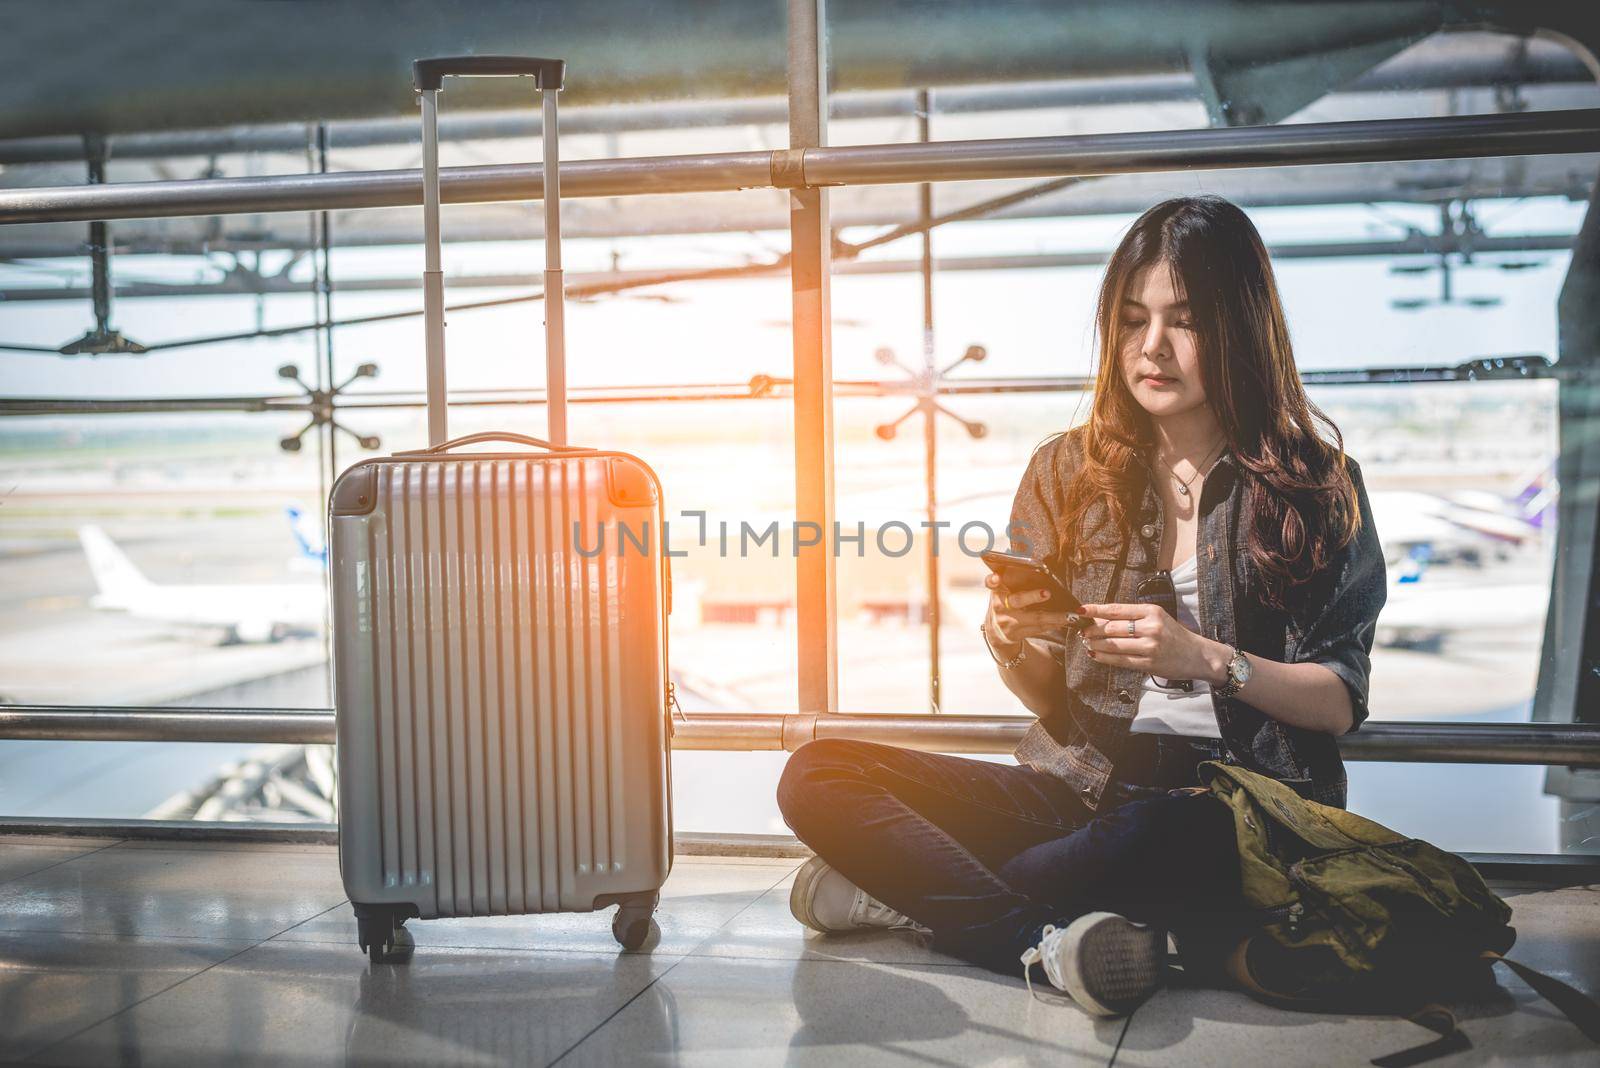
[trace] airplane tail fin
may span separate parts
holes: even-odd
[[[1524,478],[1513,500],[1521,518],[1536,528],[1543,528],[1553,513],[1558,497],[1558,492],[1553,462],[1542,465],[1528,477]]]
[[[306,514],[298,507],[288,506],[285,510],[289,520],[292,535],[295,541],[301,558],[321,564],[327,561],[327,549],[317,544],[322,539],[315,537]]]
[[[130,598],[150,590],[153,585],[102,529],[94,525],[85,525],[79,528],[79,537],[101,596],[98,601],[107,607],[125,604]]]
[[[1519,499],[1521,517],[1532,526],[1540,529],[1544,528],[1554,514],[1558,499],[1558,491],[1553,479],[1548,483],[1540,486],[1535,493],[1524,499]]]
[[[1413,547],[1398,567],[1396,580],[1397,584],[1414,584],[1419,582],[1431,559],[1431,544],[1421,543]]]

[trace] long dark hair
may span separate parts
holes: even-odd
[[[1144,269],[1161,264],[1171,271],[1174,287],[1187,298],[1207,400],[1247,482],[1244,527],[1262,602],[1282,609],[1288,590],[1310,579],[1360,528],[1359,500],[1345,464],[1342,435],[1332,421],[1308,399],[1295,364],[1290,337],[1266,247],[1244,211],[1215,195],[1169,199],[1148,210],[1134,223],[1110,259],[1098,296],[1099,367],[1083,462],[1065,498],[1065,530],[1077,530],[1094,502],[1102,501],[1125,538],[1131,536],[1134,514],[1155,446],[1152,419],[1127,388],[1121,366],[1128,339],[1121,325],[1121,307],[1131,281]],[[1081,564],[1081,544],[1064,547]],[[1319,423],[1333,440],[1317,433]]]

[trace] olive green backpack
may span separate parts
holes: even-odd
[[[1470,999],[1494,988],[1493,965],[1503,963],[1570,1018],[1593,1041],[1600,1043],[1600,1005],[1573,987],[1502,956],[1515,941],[1510,907],[1489,888],[1474,867],[1462,858],[1338,808],[1307,801],[1279,781],[1230,765],[1209,761],[1201,766],[1201,780],[1234,813],[1243,895],[1256,916],[1265,918],[1234,951],[1227,972],[1254,996],[1279,1006],[1315,1011],[1401,1014],[1441,1036],[1424,1046],[1373,1061],[1384,1068],[1399,1068],[1471,1046],[1440,1001]]]

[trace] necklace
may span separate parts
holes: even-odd
[[[1184,480],[1166,460],[1157,452],[1157,458],[1180,484],[1177,492],[1183,496],[1189,496],[1192,483],[1201,476],[1201,470],[1212,457],[1219,452],[1225,443],[1223,438],[1205,457],[1201,462],[1195,466],[1195,472],[1188,481]]]

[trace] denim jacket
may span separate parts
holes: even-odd
[[[1357,728],[1366,717],[1371,653],[1377,618],[1387,596],[1386,568],[1358,464],[1345,458],[1359,498],[1361,529],[1321,572],[1286,594],[1287,609],[1271,609],[1247,591],[1258,586],[1243,540],[1242,515],[1246,484],[1231,453],[1226,450],[1205,478],[1198,503],[1197,557],[1200,630],[1211,639],[1281,662],[1317,662],[1332,670],[1348,687]],[[1093,808],[1113,779],[1139,702],[1143,672],[1094,661],[1078,640],[1028,638],[1027,656],[1011,668],[999,667],[1005,683],[1037,717],[1014,752],[1020,762],[1069,782]],[[1136,537],[1124,540],[1101,502],[1091,506],[1083,521],[1087,563],[1070,574],[1060,524],[1068,487],[1083,456],[1084,428],[1078,427],[1053,439],[1035,451],[1015,497],[1009,529],[1012,551],[1041,558],[1083,603],[1134,603],[1139,582],[1154,573],[1165,519],[1161,498],[1147,478],[1138,512]],[[1212,696],[1227,760],[1282,781],[1308,799],[1343,807],[1347,781],[1335,736],[1283,724],[1251,706],[1245,698]]]

